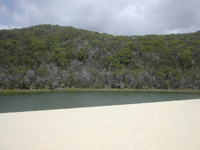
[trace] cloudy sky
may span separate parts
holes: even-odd
[[[0,29],[8,29],[26,27],[39,24],[56,24],[64,26],[70,26],[95,31],[102,33],[108,33],[116,35],[135,35],[158,34],[181,33],[194,32],[200,29],[200,0],[0,0]]]

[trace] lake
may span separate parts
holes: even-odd
[[[15,94],[0,94],[0,113],[16,112],[33,111],[42,110],[61,109],[65,109],[85,107],[104,106],[114,105],[133,104],[144,103],[157,102],[172,101],[179,100],[196,99],[200,99],[200,93],[191,92],[154,92],[118,91],[119,92],[113,91],[108,91],[104,92],[96,91],[71,91],[67,92],[59,92],[41,93],[37,93]]]

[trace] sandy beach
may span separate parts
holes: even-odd
[[[94,107],[40,111],[36,111],[12,113],[0,113],[0,149],[3,150],[200,150],[200,99],[196,99],[194,100],[190,100],[167,102],[163,102],[140,104],[136,104],[113,106]]]

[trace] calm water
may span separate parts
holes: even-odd
[[[32,111],[41,110],[60,109],[64,109],[84,107],[101,106],[116,105],[129,104],[144,103],[155,102],[172,101],[177,100],[196,99],[200,99],[200,93],[183,93],[153,92],[54,92],[50,93],[18,94],[0,94],[0,113],[15,112]]]

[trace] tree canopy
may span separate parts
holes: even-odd
[[[194,33],[182,34],[158,35],[134,36],[116,36],[108,34],[88,31],[71,27],[66,27],[55,25],[38,25],[26,28],[9,30],[0,30],[0,89],[58,88],[76,87],[79,88],[132,88],[147,89],[151,88],[158,89],[200,89],[200,30]]]

